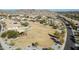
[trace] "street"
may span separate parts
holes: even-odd
[[[64,50],[70,50],[74,49],[75,45],[75,43],[71,40],[71,36],[73,36],[73,31],[71,30],[73,30],[71,25],[69,23],[65,18],[60,19],[63,21],[67,28],[67,38]],[[74,37],[73,39],[75,40]]]

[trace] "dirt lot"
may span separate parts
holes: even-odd
[[[49,33],[54,33],[56,31],[50,27],[46,25],[46,26],[41,24],[37,22],[29,22],[30,27],[31,26],[27,32],[27,35],[22,36],[17,38],[14,42],[15,42],[15,46],[21,47],[25,47],[34,42],[38,42],[39,46],[42,47],[48,47],[52,46],[53,42],[54,43],[50,38],[48,34]]]

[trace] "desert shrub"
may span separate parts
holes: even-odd
[[[42,50],[54,50],[54,49],[50,47],[48,48],[42,48]]]
[[[46,21],[44,20],[40,20],[40,24],[46,23]]]
[[[59,27],[55,25],[52,25],[53,30],[54,29],[57,29]]]
[[[15,42],[11,41],[10,41],[9,45],[14,46],[15,44]]]
[[[21,23],[21,25],[26,26],[28,26],[30,24],[27,22],[23,23]]]
[[[60,37],[60,33],[56,31],[54,34],[58,39]]]
[[[38,16],[35,18],[40,19],[41,19],[41,16]]]
[[[16,48],[16,50],[21,50],[21,48]]]
[[[19,36],[19,32],[17,31],[12,30],[8,30],[8,31],[1,34],[2,39],[3,38],[7,37],[8,38],[17,38],[15,37]]]
[[[7,32],[5,32],[1,34],[1,37],[4,38],[7,36]]]
[[[29,18],[29,16],[26,16],[26,18]]]
[[[10,30],[6,32],[8,33],[7,34],[8,38],[15,38],[19,36],[19,32],[18,31]]]
[[[48,50],[48,48],[42,48],[42,50]]]
[[[46,49],[48,50],[54,50],[54,49],[50,47],[48,48]]]
[[[33,46],[37,47],[38,43],[36,42],[31,44],[33,45],[31,46]]]

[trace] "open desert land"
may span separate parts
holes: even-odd
[[[0,33],[1,37],[0,39],[2,47],[5,49],[11,49],[9,50],[13,49],[11,50],[20,49],[30,49],[28,50],[33,49],[35,50],[40,49],[44,49],[42,50],[47,49],[51,49],[49,50],[56,49],[61,49],[61,48],[63,45],[65,41],[67,32],[66,33],[66,28],[64,24],[61,20],[57,19],[57,18],[56,14],[52,14],[51,12],[45,12],[47,11],[43,12],[42,10],[40,11],[36,10],[36,12],[34,9],[32,13],[29,13],[32,11],[22,14],[24,13],[20,14],[22,13],[18,14],[19,13],[15,14],[8,14],[4,16],[6,17],[0,16],[2,17],[0,23],[1,21],[1,35]]]
[[[33,43],[37,42],[39,45],[38,46],[46,48],[51,47],[53,44],[54,43],[52,39],[51,41],[49,34],[48,36],[49,33],[53,34],[55,31],[55,29],[53,29],[49,26],[41,24],[38,22],[29,22],[29,25],[30,27],[26,33],[28,33],[24,35],[19,37],[12,41],[16,42],[15,43],[15,46],[21,48],[25,47],[32,44]]]

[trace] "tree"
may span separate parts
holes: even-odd
[[[19,36],[19,32],[13,30],[9,30],[8,32],[7,30],[7,34],[8,38],[17,38],[15,37]]]
[[[1,37],[4,38],[7,36],[7,32],[5,32],[1,34]]]
[[[8,38],[15,38],[20,35],[18,31],[10,30],[8,30],[8,31],[1,34],[2,39],[3,38],[7,37]]]

